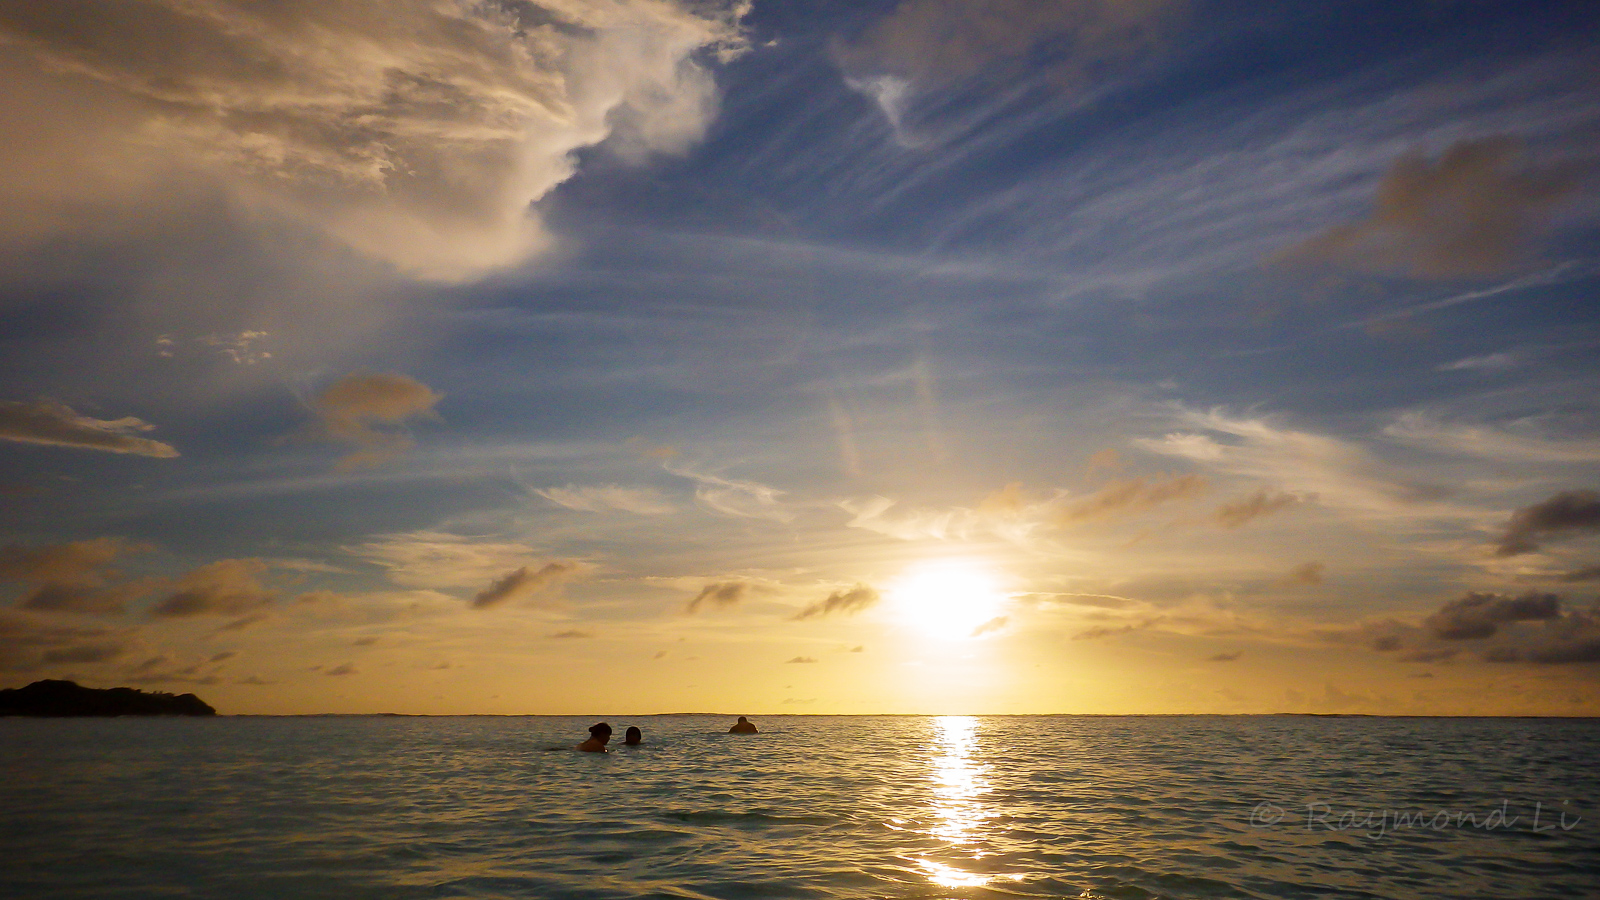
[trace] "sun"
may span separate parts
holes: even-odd
[[[902,623],[931,637],[943,640],[959,640],[977,636],[999,620],[1006,600],[993,575],[982,565],[969,560],[949,559],[916,564],[888,586],[886,595],[897,619]]]

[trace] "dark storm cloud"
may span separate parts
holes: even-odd
[[[1471,592],[1459,599],[1446,604],[1425,620],[1425,625],[1435,637],[1446,640],[1477,640],[1492,637],[1503,623],[1552,619],[1560,614],[1560,598],[1555,594],[1531,592],[1515,597],[1494,594]]]
[[[864,584],[858,584],[848,590],[832,592],[825,599],[809,605],[794,616],[793,620],[805,620],[816,617],[826,617],[836,613],[855,614],[873,606],[880,601],[881,595],[875,588]]]
[[[1504,557],[1536,551],[1540,545],[1534,540],[1554,533],[1600,530],[1600,493],[1590,490],[1572,490],[1556,494],[1545,500],[1514,512],[1496,549],[1496,555]]]
[[[1521,146],[1514,137],[1496,136],[1453,143],[1434,162],[1419,154],[1407,154],[1394,162],[1378,185],[1374,211],[1367,219],[1333,228],[1284,253],[1279,260],[1290,263],[1322,262],[1368,271],[1424,278],[1449,278],[1491,274],[1509,269],[1520,259],[1530,238],[1539,231],[1556,202],[1574,193],[1593,164],[1570,162],[1541,166],[1521,163]]]
[[[268,567],[260,559],[221,559],[195,569],[178,580],[175,591],[151,607],[150,616],[158,618],[185,618],[209,615],[226,615],[237,616],[255,611],[271,602],[276,594],[260,584],[259,577]]]
[[[154,426],[132,416],[108,421],[80,415],[66,405],[49,401],[32,402],[0,401],[0,440],[93,450],[158,458],[175,458],[179,452],[169,445],[143,437],[137,437],[137,433],[153,430]]]
[[[552,561],[539,568],[524,566],[510,572],[474,596],[471,604],[473,608],[482,609],[503,605],[510,602],[528,602],[548,597],[559,587],[586,571],[587,567],[581,563],[569,561]]]
[[[686,611],[691,614],[698,612],[702,608],[725,608],[739,603],[749,594],[751,587],[747,582],[732,581],[706,584],[686,605]]]

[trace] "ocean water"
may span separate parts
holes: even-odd
[[[1600,896],[1600,720],[1265,717],[757,717],[761,735],[729,735],[727,716],[654,716],[608,720],[644,729],[646,746],[598,755],[569,751],[593,719],[549,717],[375,717],[57,720],[0,720],[0,896],[11,898],[1249,898],[1543,898]]]

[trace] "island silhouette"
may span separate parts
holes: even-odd
[[[40,680],[21,688],[0,690],[0,716],[82,717],[93,716],[215,716],[216,710],[192,693],[177,695],[161,692],[147,692],[125,687],[102,689],[85,688],[69,680]]]

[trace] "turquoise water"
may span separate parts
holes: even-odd
[[[610,717],[612,726],[640,725],[648,744],[599,756],[544,748],[577,744],[593,719],[544,717],[0,720],[0,747],[8,770],[0,785],[0,896],[36,898],[802,898],[1579,897],[1600,895],[1600,721],[1258,717],[757,717],[761,735],[727,735],[730,716]]]

